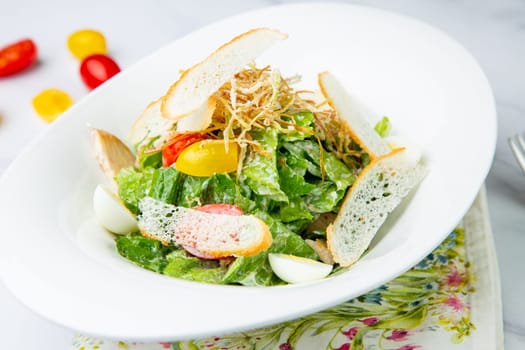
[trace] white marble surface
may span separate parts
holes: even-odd
[[[5,167],[23,146],[47,127],[31,111],[30,100],[41,89],[54,86],[67,90],[77,100],[87,93],[76,73],[77,62],[70,57],[65,47],[66,36],[73,30],[84,27],[98,28],[107,35],[111,55],[125,68],[155,49],[199,27],[230,15],[261,7],[290,1],[257,0],[187,1],[110,1],[24,0],[10,1],[2,0],[0,10],[0,46],[23,36],[31,36],[39,44],[41,63],[31,71],[14,79],[0,81],[0,170]],[[440,28],[463,44],[477,59],[488,76],[496,98],[499,117],[498,142],[495,161],[487,181],[489,205],[501,273],[505,331],[505,349],[516,350],[525,348],[525,253],[525,177],[518,168],[508,148],[506,140],[512,133],[525,129],[525,2],[520,0],[366,0],[351,2],[381,8],[413,16]],[[73,332],[47,322],[25,309],[0,285],[0,333],[5,349],[68,349]]]

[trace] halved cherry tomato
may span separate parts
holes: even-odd
[[[207,138],[204,134],[198,133],[185,133],[181,134],[178,134],[162,147],[162,161],[163,167],[168,167],[175,163],[180,154],[185,148],[198,141],[203,140]]]
[[[37,48],[34,42],[30,39],[24,39],[0,49],[0,78],[18,73],[24,70],[30,66],[36,61],[37,55]]]
[[[207,260],[216,260],[221,258],[219,257],[215,257],[206,253],[200,251],[196,248],[188,245],[181,245],[182,248],[187,252],[196,257]]]
[[[238,145],[232,141],[228,142],[227,149],[223,140],[202,140],[194,143],[184,149],[180,154],[175,164],[176,169],[183,173],[194,176],[210,176],[216,173],[226,173],[236,171],[238,164]]]
[[[82,79],[88,88],[93,89],[97,87],[115,75],[120,72],[120,68],[115,61],[108,56],[101,54],[95,54],[85,58],[82,62],[80,66],[80,74]]]
[[[195,208],[196,210],[208,213],[217,214],[237,216],[239,216],[243,214],[243,210],[239,206],[235,205],[221,203],[218,203],[214,204],[207,204],[200,207]]]
[[[217,204],[208,204],[194,209],[196,210],[208,213],[226,215],[239,216],[243,214],[243,210],[239,206],[227,204],[219,203]],[[209,260],[215,260],[220,258],[215,257],[200,251],[194,247],[190,246],[185,246],[181,246],[189,253],[199,258]]]

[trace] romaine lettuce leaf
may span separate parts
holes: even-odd
[[[163,168],[156,169],[153,173],[153,177],[150,190],[147,196],[149,196],[167,203],[171,204],[175,204],[182,174],[178,171],[171,167]]]
[[[288,156],[287,159],[292,159],[292,163],[289,164],[292,168],[296,169],[296,165],[306,165],[306,170],[311,174],[317,177],[322,177],[322,173],[319,165],[320,161],[318,144],[310,140],[303,140],[305,141],[291,142],[286,142],[282,144],[283,148],[290,153],[293,157]],[[317,147],[316,153],[310,155],[315,158],[313,160],[308,153],[310,149]],[[302,147],[304,145],[308,145],[308,150]],[[312,147],[313,144],[315,147]]]
[[[160,168],[162,165],[162,153],[159,149],[159,151],[141,152],[138,156],[138,163],[140,168],[143,169],[150,167],[153,168]]]
[[[285,163],[292,170],[299,176],[304,177],[309,166],[309,162],[306,159],[298,157],[291,153],[286,151],[284,152],[279,152],[279,156],[278,158],[279,164]],[[320,173],[320,170],[317,171]]]
[[[284,223],[284,224],[287,228],[293,232],[303,232],[307,227],[313,220],[314,219],[299,219],[301,220],[297,220],[289,222]]]
[[[338,204],[345,194],[345,190],[338,190],[336,185],[333,182],[325,181],[318,184],[305,198],[306,204],[310,211],[314,213],[324,213],[336,211],[338,208]]]
[[[211,283],[220,283],[227,270],[225,267],[221,267],[217,261],[211,260],[204,260],[189,256],[182,250],[176,250],[167,256],[168,263],[163,272],[166,275],[192,281]]]
[[[280,139],[283,141],[288,141],[288,142],[300,140],[310,137],[314,134],[313,126],[314,116],[312,112],[305,111],[296,113],[291,116],[294,122],[302,131],[294,130],[288,133],[284,133],[280,134]],[[282,118],[285,120],[287,118]]]
[[[206,185],[209,178],[205,177],[199,177],[187,175],[183,174],[179,192],[178,194],[177,205],[190,208],[195,207],[201,205],[201,195]]]
[[[281,205],[279,213],[279,217],[282,222],[287,223],[298,220],[308,220],[310,221],[314,218],[310,211],[305,202],[303,198],[297,197],[291,198],[288,204]]]
[[[279,182],[279,177],[276,162],[277,157],[276,153],[278,141],[278,133],[276,129],[270,128],[256,131],[251,133],[253,139],[259,142],[265,153],[264,155],[253,151],[249,151],[244,161],[244,167],[241,176],[241,181],[245,182],[255,194],[265,196],[274,201],[283,202],[287,202],[288,199],[285,193],[280,189]]]
[[[131,167],[122,169],[116,177],[116,181],[118,185],[118,192],[120,198],[129,210],[136,214],[139,214],[138,204],[140,200],[149,194],[153,180],[153,175],[156,169],[148,168],[141,172],[138,171]]]
[[[224,267],[220,267],[218,261],[208,261],[188,256],[185,251],[171,246],[165,247],[161,242],[138,235],[132,236],[120,236],[116,238],[117,249],[120,255],[140,266],[153,271],[175,277],[187,280],[211,283],[219,283],[225,274],[227,269]]]
[[[120,171],[116,178],[119,192],[119,196],[126,206],[134,213],[139,214],[138,204],[141,199],[148,196],[161,200],[168,203],[175,203],[178,188],[181,174],[172,167],[155,169],[153,168],[147,168],[142,171],[138,171],[133,168],[125,168]]]
[[[273,273],[268,261],[268,252],[262,252],[257,255],[250,257],[239,257],[229,266],[228,270],[220,282],[226,284],[241,284],[247,286],[267,286],[272,285],[272,281]]]
[[[252,194],[252,198],[255,204],[255,208],[266,212],[272,212],[277,205],[277,203],[268,197],[266,196],[261,196],[256,194]]]
[[[303,175],[299,174],[286,164],[286,158],[280,158],[282,164],[279,166],[280,187],[286,194],[290,198],[294,197],[298,197],[309,193],[313,190],[315,186],[306,182]]]
[[[344,190],[350,186],[355,182],[356,176],[344,163],[333,154],[327,152],[323,152],[323,159],[325,172],[327,178],[334,182],[339,190]]]
[[[215,174],[208,179],[206,186],[201,196],[202,202],[203,204],[214,203],[221,203],[237,205],[242,208],[245,213],[251,212],[255,209],[256,205],[254,202],[242,195],[239,187],[229,175],[224,173]]]
[[[351,185],[355,180],[356,177],[352,171],[339,159],[332,153],[327,152],[323,148],[322,159],[325,174],[327,178],[336,184],[338,189],[345,189]],[[293,147],[290,147],[290,143],[284,144],[283,146],[288,149],[293,148],[295,155],[301,157],[301,156],[310,160],[319,167],[321,163],[321,151],[318,143],[311,139],[299,141],[293,143]],[[321,174],[315,174],[310,171],[310,168],[308,168],[311,174],[321,177]],[[297,148],[299,148],[303,151],[298,151]]]
[[[138,235],[131,236],[120,236],[116,238],[116,245],[118,253],[122,256],[136,264],[147,269],[157,272],[162,272],[168,264],[168,260],[166,259],[166,255],[171,252],[172,248],[164,246],[158,241],[154,240]]]
[[[142,145],[145,140],[142,140],[135,145],[135,149],[137,154],[137,161],[139,169],[144,169],[149,167],[156,168],[160,168],[162,165],[162,151],[154,147],[154,143],[161,137],[159,135],[154,137],[150,138],[146,144]],[[147,136],[144,137],[147,138]]]
[[[309,128],[313,127],[313,123],[315,118],[313,113],[308,111],[304,111],[302,112],[298,112],[292,115],[297,125],[303,128]]]

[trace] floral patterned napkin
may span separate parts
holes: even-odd
[[[492,235],[488,221],[485,193],[483,188],[473,206],[459,225],[444,241],[440,246],[409,271],[376,289],[332,308],[299,319],[252,331],[173,343],[129,343],[101,340],[79,335],[73,341],[72,350],[160,350],[165,349],[196,350],[200,349],[217,350],[269,349],[284,350],[301,349],[310,350],[360,350],[473,349],[503,349],[503,344],[499,279]]]

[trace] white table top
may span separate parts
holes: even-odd
[[[77,74],[78,62],[71,57],[65,44],[68,34],[77,29],[89,27],[101,30],[107,37],[110,53],[124,69],[143,57],[163,45],[199,27],[230,15],[265,6],[293,1],[252,0],[194,1],[143,1],[121,0],[109,2],[99,0],[78,2],[62,0],[19,0],[3,3],[0,12],[0,46],[26,36],[33,38],[38,43],[41,63],[28,74],[0,82],[0,170],[6,166],[26,143],[46,128],[46,124],[36,117],[31,107],[31,98],[43,88],[58,87],[68,92],[77,100],[88,93]],[[523,276],[525,237],[525,178],[518,168],[508,148],[506,139],[515,132],[525,129],[525,45],[525,2],[518,0],[489,1],[469,0],[449,2],[434,0],[364,0],[353,2],[403,13],[423,20],[443,30],[463,44],[477,59],[488,76],[496,97],[499,119],[498,143],[494,164],[487,180],[488,198],[501,275],[505,330],[505,349],[525,349],[525,280]],[[49,323],[33,314],[18,303],[0,283],[0,326],[3,345],[8,349],[68,349],[74,332]]]

